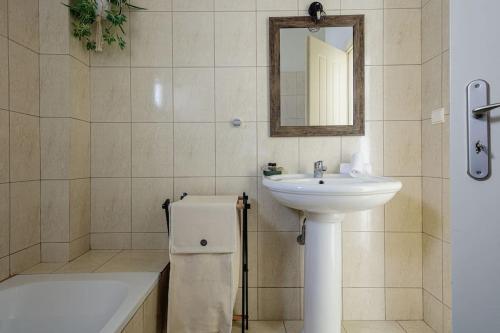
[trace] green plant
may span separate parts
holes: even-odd
[[[84,42],[87,50],[102,51],[103,42],[109,45],[117,43],[121,50],[126,47],[125,32],[123,25],[128,21],[123,9],[145,9],[140,7],[130,4],[129,0],[72,0],[69,5],[63,4],[69,8],[70,13],[73,18],[73,36]]]

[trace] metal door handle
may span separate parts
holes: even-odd
[[[472,110],[474,117],[479,118],[490,111],[491,111],[497,108],[500,108],[500,103],[493,103],[495,104],[491,104],[479,107]]]

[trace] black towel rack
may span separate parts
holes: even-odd
[[[247,194],[243,191],[243,195],[238,198],[243,201],[242,218],[242,313],[241,318],[242,322],[241,329],[242,333],[249,329],[248,298],[248,288],[249,290],[248,275],[249,270],[248,263],[248,209],[251,209],[251,205],[249,203],[249,198]],[[170,199],[166,199],[162,205],[162,209],[164,209],[166,214],[167,232],[170,233],[170,216],[169,207],[171,202]],[[189,194],[183,193],[181,197],[181,200]]]

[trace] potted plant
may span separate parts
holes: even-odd
[[[125,32],[123,26],[127,20],[125,13],[125,9],[145,9],[140,7],[132,5],[129,0],[72,0],[67,6],[73,19],[73,36],[84,42],[87,49],[99,52],[103,50],[104,43],[110,45],[117,43],[121,50],[126,47]]]

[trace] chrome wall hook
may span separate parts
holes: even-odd
[[[314,22],[317,23],[321,20],[322,15],[323,15],[327,14],[324,12],[323,5],[319,2],[313,2],[309,7],[308,12]]]

